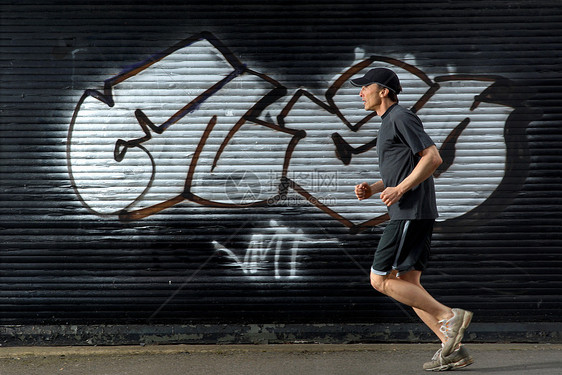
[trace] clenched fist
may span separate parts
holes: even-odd
[[[368,183],[364,182],[360,184],[355,186],[355,193],[357,197],[359,200],[363,200],[368,198],[372,196],[373,193],[371,187]]]

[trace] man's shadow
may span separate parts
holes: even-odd
[[[470,367],[466,368],[466,372],[472,370],[476,373],[488,373],[492,374],[495,373],[518,374],[525,374],[529,373],[536,374],[555,374],[555,372],[543,372],[546,370],[556,370],[558,375],[562,370],[562,361],[551,361],[549,362],[542,362],[519,364],[507,366],[482,368]]]

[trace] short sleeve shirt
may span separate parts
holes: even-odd
[[[384,187],[395,187],[409,175],[420,160],[419,152],[435,144],[424,130],[421,120],[411,111],[395,103],[382,117],[382,123],[378,134],[376,147],[379,160],[379,167]],[[427,179],[403,195],[400,201],[390,206],[388,210],[391,220],[434,219],[438,217],[436,202],[435,189],[433,177]]]

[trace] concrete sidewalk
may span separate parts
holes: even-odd
[[[219,374],[234,375],[243,374],[292,375],[357,375],[366,374],[389,375],[401,375],[425,373],[422,369],[422,364],[429,359],[438,348],[438,344],[375,344],[353,345],[288,344],[284,345],[246,345],[210,346],[188,345],[93,347],[16,347],[0,348],[0,375],[45,375],[58,374],[89,375],[134,375]],[[526,374],[557,375],[562,374],[562,344],[467,344],[468,348],[475,361],[474,365],[455,371],[473,374],[508,374],[513,375]]]

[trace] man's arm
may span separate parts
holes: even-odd
[[[421,158],[416,166],[409,176],[404,179],[397,187],[388,187],[381,192],[381,199],[388,207],[399,201],[402,196],[408,191],[424,181],[432,175],[442,162],[440,155],[435,145],[433,145],[423,150],[419,154]]]

